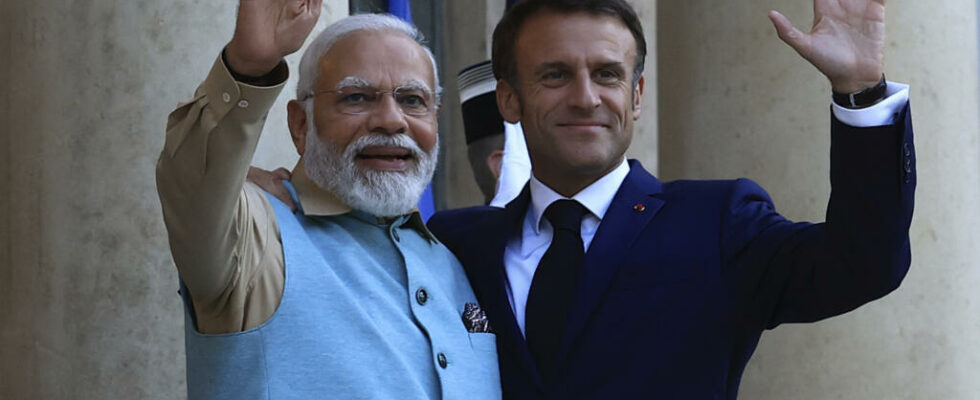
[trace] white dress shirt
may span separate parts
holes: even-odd
[[[518,324],[523,333],[525,326],[525,308],[534,273],[541,259],[553,240],[553,229],[551,224],[543,215],[548,206],[555,201],[566,198],[542,183],[532,174],[529,185],[531,201],[522,224],[522,236],[510,238],[504,252],[504,262],[507,280],[508,297]],[[589,247],[601,221],[609,207],[617,190],[629,172],[629,166],[624,158],[619,166],[572,197],[589,211],[582,218],[581,232],[585,252]]]
[[[506,274],[508,297],[516,320],[523,333],[525,329],[525,310],[532,279],[540,261],[552,241],[554,231],[549,221],[541,216],[552,202],[566,198],[539,181],[532,173],[529,181],[531,201],[522,223],[521,236],[509,238],[504,253],[504,263]],[[630,171],[625,158],[619,166],[572,197],[590,211],[582,218],[581,232],[585,251],[587,252],[594,236],[617,191]],[[866,127],[892,124],[897,113],[901,111],[909,97],[909,85],[889,81],[885,99],[871,107],[855,110],[833,104],[832,111],[838,120],[853,127]],[[498,184],[523,188],[524,182],[502,182]]]

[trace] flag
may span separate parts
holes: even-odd
[[[431,182],[426,188],[419,201],[418,206],[419,211],[423,220],[426,221],[433,215],[435,211],[434,199]],[[388,13],[389,13],[407,22],[412,23],[412,18],[409,0],[388,0]]]
[[[410,8],[409,0],[388,0],[388,13],[393,15],[407,22],[412,23],[411,9]]]

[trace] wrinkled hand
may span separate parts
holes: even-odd
[[[292,211],[296,211],[296,206],[290,194],[282,181],[291,179],[291,174],[286,168],[279,168],[273,171],[269,171],[255,167],[250,166],[246,177],[247,181],[251,182],[273,195],[288,206]]]
[[[225,54],[229,65],[235,72],[249,76],[256,77],[265,75],[273,70],[285,56],[297,51],[303,44],[318,20],[322,7],[322,0],[240,0],[234,36],[228,45]]]
[[[810,33],[806,34],[795,28],[785,16],[775,11],[770,11],[769,16],[777,31],[779,37],[830,79],[833,90],[839,93],[849,93],[873,86],[880,80],[883,69],[883,51],[885,40],[885,0],[814,0],[814,21]]]

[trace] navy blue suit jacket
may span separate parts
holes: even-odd
[[[809,322],[844,313],[897,289],[910,264],[909,233],[916,176],[908,105],[891,126],[856,129],[832,120],[831,171],[832,188],[825,223],[792,223],[777,213],[767,193],[751,180],[661,182],[633,161],[585,256],[583,274],[569,316],[554,377],[546,382],[538,373],[514,317],[506,293],[503,254],[507,239],[519,234],[529,200],[528,189],[505,208],[477,207],[437,213],[428,226],[459,257],[496,333],[504,394],[508,399],[636,399],[640,398],[735,399],[743,369],[754,351],[762,331],[787,322]]]

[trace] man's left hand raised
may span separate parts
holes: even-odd
[[[814,20],[812,28],[808,34],[802,32],[793,26],[788,19],[777,11],[770,11],[769,16],[777,31],[780,38],[823,73],[830,80],[833,90],[838,93],[850,93],[875,86],[883,75],[883,52],[885,36],[885,0],[814,0]]]
[[[237,73],[253,77],[260,77],[272,71],[284,57],[300,49],[307,37],[314,27],[321,13],[322,0],[240,0],[235,31],[232,39],[227,46],[225,54],[230,68]]]

